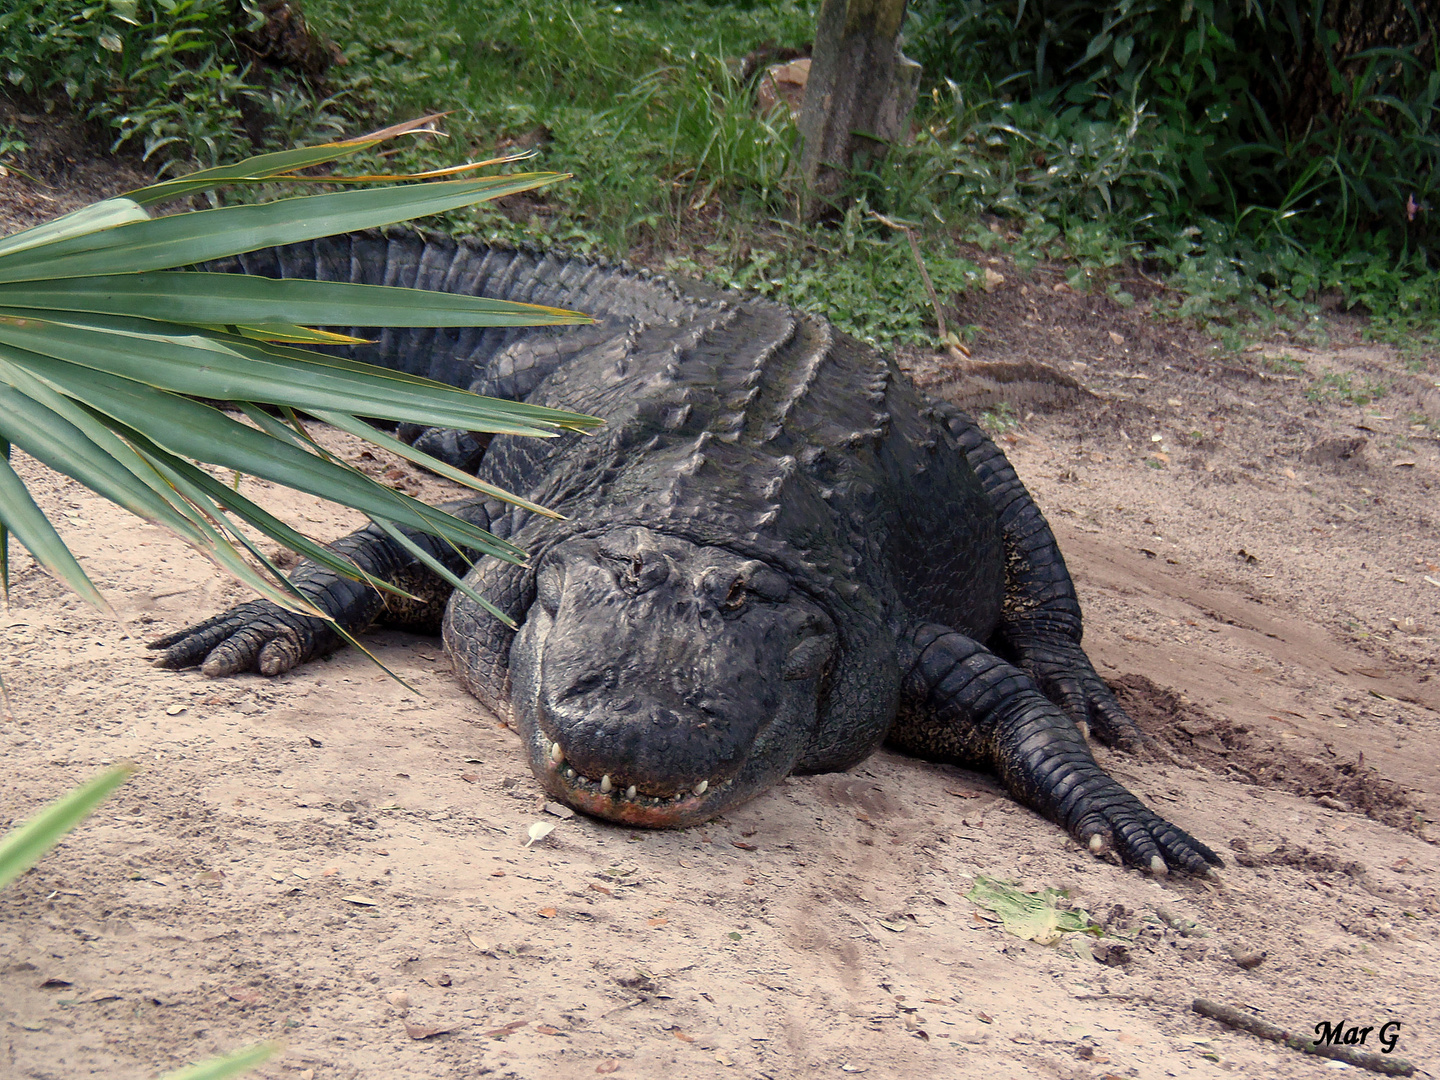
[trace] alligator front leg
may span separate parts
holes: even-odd
[[[175,669],[199,665],[205,675],[215,677],[253,670],[268,676],[279,674],[340,647],[344,642],[340,629],[353,636],[378,623],[434,634],[438,633],[451,586],[428,569],[415,555],[372,525],[328,545],[333,551],[373,577],[397,586],[416,598],[410,601],[304,560],[291,577],[291,584],[335,621],[294,613],[266,600],[250,601],[205,621],[150,643],[147,648],[163,651],[155,665]],[[467,571],[469,558],[438,538],[406,529],[407,535],[460,577]],[[500,503],[474,498],[444,508],[481,528],[490,528],[492,517],[500,517]]]
[[[1090,729],[1106,745],[1131,748],[1145,738],[1096,672],[1082,647],[1082,615],[1071,577],[1047,522],[1004,454],[968,415],[947,404],[937,406],[984,488],[1000,524],[1006,555],[1006,591],[1001,623],[994,644],[1033,678],[1047,698],[1059,705],[1072,720]]]
[[[1031,677],[970,638],[940,625],[921,626],[910,639],[912,662],[902,693],[902,705],[888,740],[895,746],[918,755],[994,770],[1010,793],[1098,852],[1109,844],[1126,864],[1159,873],[1174,870],[1203,875],[1222,861],[1212,850],[1148,809],[1136,796],[1099,768],[1076,724],[1042,694]]]

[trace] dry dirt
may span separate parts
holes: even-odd
[[[848,774],[798,778],[705,827],[661,834],[549,814],[512,737],[456,686],[436,641],[380,634],[370,644],[413,693],[352,652],[281,678],[208,679],[149,668],[143,641],[241,599],[240,591],[173,540],[21,458],[19,467],[125,620],[117,624],[84,607],[17,553],[0,651],[9,698],[0,821],[17,820],[115,760],[143,766],[116,797],[0,899],[0,1073],[19,1078],[140,1077],[261,1038],[281,1037],[289,1049],[259,1071],[270,1078],[615,1077],[1314,1077],[1335,1067],[1193,1015],[1195,996],[1230,1003],[1308,1035],[1318,1021],[1399,1025],[1396,1049],[1429,1077],[1440,1071],[1439,859],[1424,818],[1440,786],[1440,389],[1440,363],[1360,343],[1342,320],[1323,350],[1279,342],[1227,359],[1181,328],[1071,292],[1004,267],[1007,285],[969,300],[963,319],[983,326],[973,366],[911,357],[920,381],[976,408],[1007,402],[1019,424],[1001,439],[1053,524],[1086,604],[1089,653],[1160,744],[1148,759],[1098,751],[1099,760],[1155,807],[1224,853],[1218,882],[1154,879],[1092,858],[1058,830],[1003,796],[989,777],[882,752]],[[1105,925],[1105,936],[1045,947],[1010,936],[965,897],[979,874],[1059,889]],[[69,207],[72,198],[0,179],[0,214],[11,228]],[[354,526],[346,516],[247,481],[246,487],[326,539]],[[1385,389],[1368,408],[1339,400],[1346,380]],[[527,829],[539,820],[557,827],[528,849]]]

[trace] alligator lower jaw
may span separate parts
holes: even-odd
[[[529,752],[531,767],[547,792],[558,800],[592,816],[629,825],[657,828],[676,828],[702,823],[738,803],[732,779],[712,784],[706,782],[691,791],[668,796],[650,796],[630,788],[612,787],[608,777],[593,779],[580,774],[555,754],[553,743],[541,733]]]

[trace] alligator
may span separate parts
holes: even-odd
[[[302,563],[291,579],[334,623],[256,600],[153,643],[160,665],[218,676],[253,670],[271,676],[332,650],[374,623],[438,632],[465,687],[518,732],[531,768],[548,795],[588,814],[629,825],[675,827],[700,823],[761,794],[788,775],[848,770],[884,743],[925,758],[992,770],[1009,792],[1098,853],[1150,872],[1204,874],[1222,861],[1204,844],[1154,813],[1096,763],[1086,738],[1132,749],[1144,739],[1081,650],[1082,611],[1048,523],[999,449],[973,419],[951,405],[924,397],[891,358],[816,318],[768,300],[601,263],[397,229],[295,244],[207,266],[208,270],[420,287],[579,309],[596,319],[581,327],[444,330],[339,328],[372,342],[352,355],[489,395],[605,417],[600,433],[544,440],[409,427],[399,434],[417,447],[565,515],[558,521],[479,495],[445,508],[528,551],[524,564],[465,557],[430,537],[413,536],[514,621],[509,628],[372,525],[333,544],[336,552],[415,597],[403,602],[325,568]]]

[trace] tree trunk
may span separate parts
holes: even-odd
[[[811,194],[823,200],[833,196],[858,151],[882,152],[886,144],[905,139],[918,90],[920,67],[901,53],[898,40],[907,0],[823,0],[799,126],[802,142],[801,169]]]
[[[1277,130],[1283,129],[1292,138],[1301,137],[1312,124],[1327,119],[1340,124],[1348,110],[1350,86],[1362,75],[1370,60],[1353,58],[1367,50],[1384,47],[1399,48],[1418,46],[1417,54],[1422,60],[1433,47],[1440,16],[1439,0],[1368,0],[1326,0],[1321,20],[1322,32],[1333,32],[1336,39],[1333,47],[1326,46],[1312,20],[1307,6],[1299,15],[1302,24],[1285,37],[1279,60],[1285,82],[1275,101],[1265,103]],[[1272,19],[1282,15],[1277,4],[1271,10]],[[1341,76],[1337,87],[1330,63]],[[1415,18],[1406,8],[1414,7]]]

